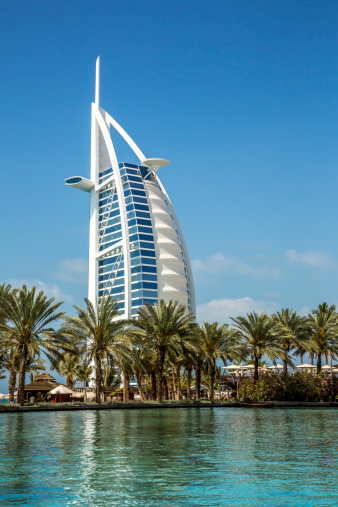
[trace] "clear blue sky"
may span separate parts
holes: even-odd
[[[65,302],[64,309],[72,313],[72,304],[80,304],[87,291],[88,223],[88,195],[65,187],[64,178],[77,174],[89,177],[90,153],[90,105],[94,98],[95,59],[101,54],[101,104],[127,131],[147,156],[168,158],[172,165],[161,170],[160,176],[174,204],[184,232],[194,270],[199,319],[222,320],[253,309],[270,311],[287,306],[304,313],[326,300],[330,304],[338,304],[337,173],[338,148],[337,135],[337,62],[338,4],[333,1],[169,1],[30,1],[0,2],[1,81],[0,161],[2,184],[0,205],[1,241],[0,282],[35,284]],[[119,161],[134,161],[134,157],[123,143],[117,142]]]

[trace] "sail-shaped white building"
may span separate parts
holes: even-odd
[[[89,280],[88,287],[88,298],[93,304],[100,303],[102,297],[109,295],[117,298],[121,316],[125,318],[135,317],[139,307],[148,302],[152,304],[162,299],[167,302],[173,299],[184,305],[195,314],[195,298],[192,272],[187,249],[180,226],[169,198],[157,174],[158,169],[169,164],[167,160],[155,158],[147,158],[120,125],[105,111],[99,106],[100,86],[100,57],[96,63],[96,79],[95,102],[92,106],[91,149],[91,176],[89,180],[79,175],[65,179],[66,185],[82,190],[90,194]],[[122,162],[118,162],[110,132],[111,127],[115,129],[129,145],[139,160],[139,165]]]

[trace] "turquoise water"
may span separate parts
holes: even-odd
[[[189,506],[338,506],[338,411],[321,409],[213,409],[198,409],[170,409],[135,411],[108,411],[0,414],[0,505],[33,506]]]

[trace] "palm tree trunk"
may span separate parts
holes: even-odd
[[[196,400],[198,400],[200,399],[201,389],[201,370],[199,365],[197,363],[195,370],[195,386]]]
[[[84,401],[85,403],[87,398],[86,393],[87,395],[86,390],[86,382],[84,379]]]
[[[142,372],[141,374],[140,370],[136,370],[136,376],[138,387],[139,393],[141,400],[142,401],[146,401],[145,394],[142,385]]]
[[[318,375],[321,371],[322,365],[321,358],[321,354],[319,353],[317,357],[317,373]]]
[[[303,365],[303,355],[305,354],[301,353],[300,354],[300,365]]]
[[[187,399],[191,399],[191,384],[192,368],[190,364],[187,368]]]
[[[96,403],[101,404],[101,384],[102,376],[101,365],[101,361],[97,356],[96,358]]]
[[[164,375],[163,380],[164,395],[164,399],[167,400],[169,399],[168,386],[167,379],[166,375]]]
[[[9,396],[9,402],[12,403],[14,402],[14,395],[16,380],[16,376],[17,374],[15,370],[11,370],[8,382]]]
[[[129,374],[125,373],[124,374],[124,397],[123,401],[128,402],[130,401],[130,388],[129,384],[130,382],[130,378]]]
[[[163,369],[165,354],[166,348],[160,345],[157,349],[157,398],[160,403],[162,403],[162,396],[163,398],[162,391],[162,379]]]
[[[214,391],[213,387],[214,381],[215,372],[214,363],[212,360],[208,360],[208,364],[209,382],[209,397],[210,403],[213,403],[214,401]]]
[[[20,376],[18,390],[18,399],[20,406],[24,406],[24,396],[25,376],[27,357],[27,348],[28,347],[24,346],[24,351],[23,358],[21,363]]]
[[[310,363],[313,367],[314,359],[314,353],[310,353]]]
[[[254,359],[254,381],[255,383],[258,379],[258,372],[259,362],[258,357],[255,356]]]
[[[172,371],[172,375],[173,391],[173,399],[176,400],[177,394],[176,387],[175,370],[173,364],[171,367]]]
[[[287,364],[287,360],[284,359],[283,362],[283,374],[287,374],[287,369],[288,365]]]
[[[153,371],[151,373],[151,386],[152,384],[151,392],[151,396],[152,400],[156,400],[156,386],[157,384],[156,373],[157,372]]]
[[[180,400],[181,400],[182,397],[181,392],[180,372],[180,366],[176,368],[177,386],[177,399]]]

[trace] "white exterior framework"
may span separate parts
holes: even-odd
[[[162,299],[166,301],[175,300],[184,305],[195,314],[195,299],[192,273],[188,253],[178,221],[169,198],[157,175],[158,168],[170,164],[166,159],[148,159],[124,130],[99,104],[100,70],[100,57],[96,64],[96,81],[95,102],[92,106],[91,151],[91,180],[78,176],[66,179],[66,184],[90,193],[90,222],[88,298],[93,304],[100,303],[101,298],[109,294],[117,298],[121,315],[125,318],[135,317],[138,308],[148,302],[152,304]],[[140,161],[139,165],[118,162],[110,132],[111,126],[123,137]]]

